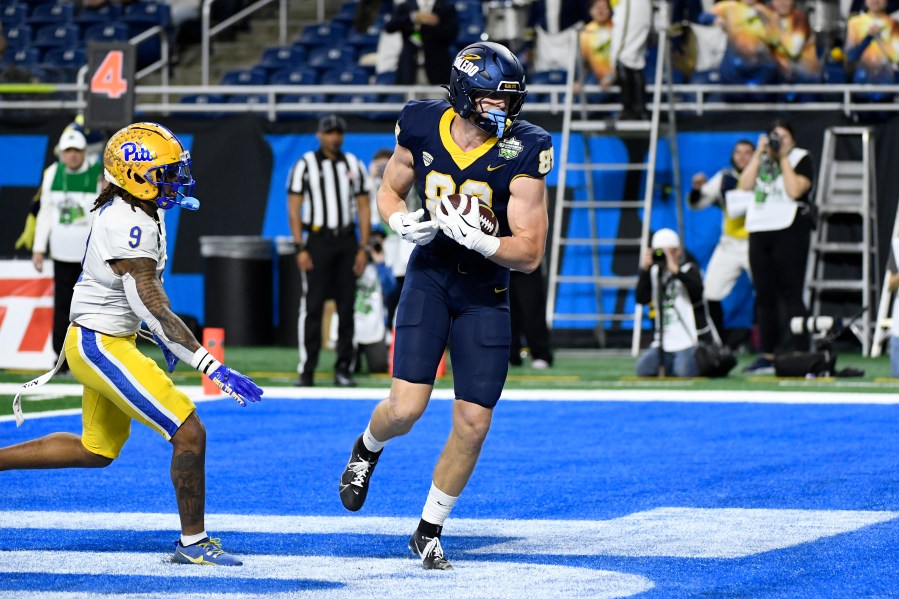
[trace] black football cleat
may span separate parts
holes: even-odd
[[[409,548],[415,556],[420,557],[422,561],[422,567],[427,570],[442,570],[446,571],[453,570],[452,566],[445,557],[440,541],[440,537],[425,537],[417,529],[411,537],[409,541]]]
[[[340,498],[345,508],[350,511],[358,511],[364,504],[367,494],[371,477],[381,452],[379,452],[369,459],[363,458],[358,449],[363,444],[361,434],[353,446],[351,455],[340,481]]]

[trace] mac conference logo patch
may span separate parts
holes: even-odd
[[[425,166],[430,166],[430,165],[433,161],[433,157],[430,153],[426,151],[422,153],[423,162]]]

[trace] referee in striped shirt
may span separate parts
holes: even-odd
[[[296,163],[291,172],[288,184],[288,217],[297,252],[297,263],[300,270],[303,289],[298,321],[299,355],[297,386],[312,386],[321,347],[323,305],[327,298],[335,298],[339,320],[334,384],[344,387],[356,386],[352,376],[354,357],[354,308],[357,276],[361,274],[366,265],[371,221],[369,197],[369,181],[366,167],[355,155],[341,151],[347,122],[339,116],[332,114],[320,118],[317,134],[319,150],[306,152]],[[357,240],[355,218],[358,212],[361,239]]]

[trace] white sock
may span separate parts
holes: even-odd
[[[386,443],[378,440],[372,435],[369,423],[362,437],[365,448],[374,453],[380,452],[382,450]]]
[[[458,498],[447,495],[438,489],[432,481],[427,500],[422,513],[422,519],[428,522],[439,526],[443,525]]]
[[[182,546],[186,547],[199,542],[206,538],[208,536],[205,530],[203,532],[193,535],[186,535],[182,534],[180,541]]]

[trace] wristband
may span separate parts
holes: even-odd
[[[294,244],[296,253],[298,254],[308,250],[308,249],[304,243],[296,243]]]
[[[203,374],[209,376],[217,370],[222,364],[211,355],[204,347],[200,347],[193,355],[190,362],[191,366]]]

